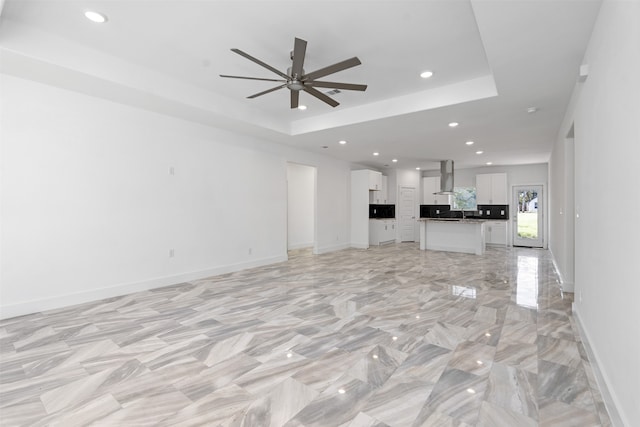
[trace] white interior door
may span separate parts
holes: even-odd
[[[541,185],[532,185],[530,186],[514,186],[513,195],[513,220],[514,224],[513,233],[513,246],[539,247],[543,247],[543,237],[544,233],[543,226],[543,194]]]
[[[415,213],[415,188],[411,187],[400,187],[399,194],[399,226],[400,242],[415,242],[415,226],[416,222]]]

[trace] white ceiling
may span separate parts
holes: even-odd
[[[299,0],[292,1],[134,0],[6,0],[0,20],[1,71],[207,124],[233,129],[373,167],[432,168],[437,160],[454,159],[457,168],[480,166],[491,160],[495,166],[546,162],[576,81],[579,69],[601,0],[551,0],[333,1]],[[357,55],[363,64],[327,77],[322,80],[368,84],[367,92],[343,92],[333,97],[342,104],[334,109],[303,92],[300,98],[307,111],[289,109],[289,92],[285,88],[251,100],[246,96],[274,87],[278,83],[220,78],[219,74],[274,78],[278,76],[229,50],[236,47],[285,72],[295,36],[308,41],[305,69],[311,71]],[[93,24],[82,15],[87,8],[101,12],[110,18],[106,24]],[[431,79],[420,79],[419,73],[428,69],[435,73]],[[456,129],[446,126],[451,120],[461,123]],[[526,112],[531,105],[540,109],[534,115]],[[339,139],[347,139],[348,145],[338,145]],[[467,140],[476,141],[472,147],[464,145]]]

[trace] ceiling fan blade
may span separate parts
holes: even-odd
[[[354,57],[329,66],[328,66],[307,74],[304,76],[304,80],[312,80],[353,67],[361,64],[360,60],[356,57]]]
[[[341,89],[346,90],[365,91],[368,85],[332,82],[321,81],[317,81],[310,81],[304,82],[305,86],[319,87]]]
[[[282,85],[278,86],[255,94],[247,97],[248,99],[252,99],[263,95],[280,89],[286,87],[286,83]]]
[[[290,97],[291,101],[291,109],[293,109],[298,108],[299,104],[299,91],[293,90],[290,91],[291,95]]]
[[[280,79],[279,79],[257,78],[253,77],[235,76],[229,75],[219,75],[220,77],[227,78],[243,79],[254,80],[266,81],[281,82],[286,82],[286,80]]]
[[[248,54],[239,49],[235,48],[234,48],[230,50],[254,62],[275,73],[279,75],[285,79],[286,79],[290,78],[286,74],[267,64]]]
[[[302,77],[303,69],[303,65],[305,57],[307,42],[304,40],[295,37],[293,56],[292,73],[292,77],[297,76],[297,78]]]
[[[313,87],[306,86],[302,89],[306,92],[326,103],[334,107],[338,106],[339,104],[338,102],[321,92],[313,88]]]

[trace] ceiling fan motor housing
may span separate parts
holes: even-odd
[[[300,76],[294,76],[292,71],[292,67],[287,68],[287,74],[292,77],[291,78],[287,83],[287,87],[291,90],[299,91],[303,89],[304,89],[304,83],[296,78]],[[302,70],[302,74],[304,77],[305,73],[305,71],[303,68]]]

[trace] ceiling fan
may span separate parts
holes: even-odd
[[[304,39],[295,38],[294,49],[291,53],[292,65],[285,73],[236,48],[230,50],[250,60],[280,76],[283,79],[274,79],[225,75],[219,77],[253,80],[280,82],[279,86],[246,97],[252,99],[286,87],[290,90],[291,109],[298,108],[300,91],[304,91],[335,108],[339,103],[324,93],[316,89],[316,87],[362,91],[366,91],[367,85],[321,81],[315,80],[323,77],[361,64],[360,60],[356,57],[351,58],[306,74],[303,68],[307,43]]]

